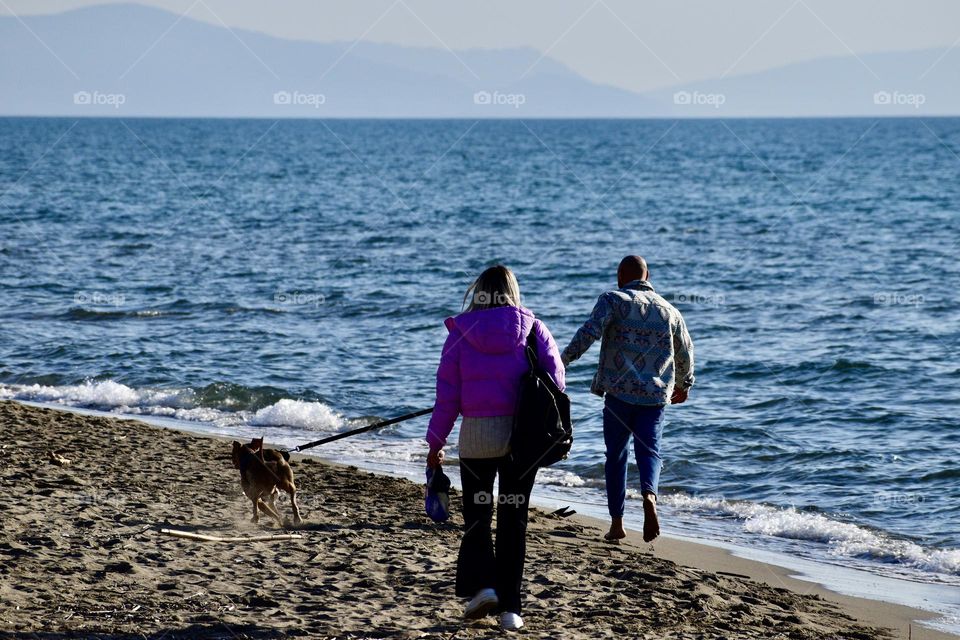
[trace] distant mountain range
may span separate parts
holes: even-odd
[[[591,82],[555,60],[529,48],[455,51],[368,43],[324,43],[286,40],[251,31],[232,30],[153,8],[136,5],[103,5],[43,16],[0,17],[0,115],[267,117],[671,117],[960,115],[960,47],[820,59],[761,72],[699,82],[642,94]]]

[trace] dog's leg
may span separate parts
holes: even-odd
[[[302,523],[302,519],[298,505],[296,499],[296,490],[291,486],[291,490],[290,494],[291,504],[294,515],[294,521],[297,525]]]
[[[264,500],[259,500],[260,508],[266,513],[277,521],[278,525],[283,526],[283,522],[281,517],[276,509],[268,503],[263,501]]]
[[[251,522],[255,523],[259,523],[259,504],[261,501],[256,497],[252,498],[253,512],[253,516]]]
[[[291,480],[286,480],[278,485],[279,487],[290,495],[291,505],[294,516],[294,523],[298,524],[302,523],[302,519],[296,499],[296,489],[294,484]]]

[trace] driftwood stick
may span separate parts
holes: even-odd
[[[222,537],[169,529],[160,529],[161,533],[181,538],[209,542],[224,542],[229,543],[271,541],[300,539],[304,536],[297,534],[279,534],[243,537]]]

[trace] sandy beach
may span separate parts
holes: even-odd
[[[296,636],[330,638],[482,638],[503,636],[493,617],[472,624],[461,621],[462,603],[453,596],[454,568],[460,533],[458,512],[445,526],[432,523],[423,513],[420,485],[300,456],[292,459],[305,524],[285,532],[265,517],[257,526],[249,522],[249,504],[240,491],[227,442],[140,423],[1,402],[0,482],[6,495],[0,546],[0,628],[4,637],[265,638]],[[538,511],[532,515],[529,533],[523,637],[565,638],[908,638],[911,621],[925,614],[908,608],[838,596],[817,586],[789,578],[782,569],[733,557],[719,549],[663,538],[651,547],[633,536],[619,546],[602,543],[597,522],[578,517],[565,519]],[[181,539],[160,533],[163,528],[220,536],[248,536],[295,532],[301,539],[260,542],[220,543]],[[912,638],[949,638],[915,624]],[[289,503],[279,500],[280,514],[289,515]]]

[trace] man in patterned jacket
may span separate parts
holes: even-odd
[[[579,330],[561,355],[564,366],[580,358],[598,338],[602,340],[598,367],[591,388],[592,392],[605,398],[603,425],[606,454],[605,471],[608,506],[612,523],[606,539],[612,541],[626,537],[622,521],[625,507],[628,445],[633,434],[636,460],[640,474],[644,513],[643,537],[648,543],[660,535],[656,509],[657,486],[662,465],[659,451],[665,405],[684,403],[694,382],[694,350],[684,321],[678,310],[655,291],[649,281],[649,269],[641,256],[626,256],[621,262],[617,270],[618,290],[606,292],[600,296],[589,318]]]

